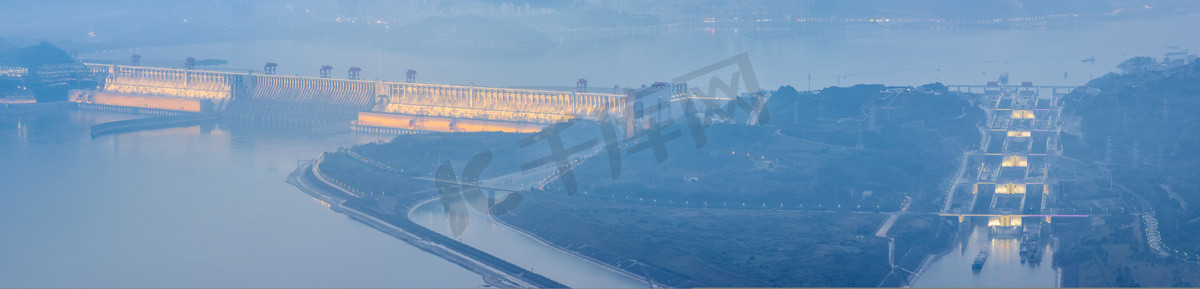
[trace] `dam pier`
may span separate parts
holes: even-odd
[[[149,67],[86,63],[97,82],[96,88],[68,90],[68,100],[78,108],[166,116],[191,115],[218,116],[222,119],[340,128],[347,130],[391,134],[402,134],[424,132],[535,132],[550,124],[569,119],[598,119],[611,116],[633,116],[625,108],[629,100],[642,96],[647,89],[614,89],[614,93],[586,92],[586,82],[573,90],[523,89],[418,83],[411,76],[404,82],[359,80],[352,69],[351,79],[333,79],[323,67],[321,77],[274,75],[269,63],[263,73]],[[686,91],[686,85],[665,87]]]

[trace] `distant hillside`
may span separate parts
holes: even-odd
[[[1164,234],[1164,239],[1173,247],[1200,254],[1200,115],[1194,113],[1200,109],[1200,62],[1165,64],[1147,57],[1130,59],[1123,64],[1121,73],[1113,73],[1089,82],[1088,86],[1101,90],[1093,95],[1079,90],[1069,96],[1072,103],[1065,105],[1082,118],[1080,141],[1064,149],[1069,156],[1085,160],[1097,161],[1114,171],[1114,181],[1140,194],[1159,209],[1161,228],[1175,234]]]
[[[983,117],[968,95],[949,93],[937,84],[919,88],[872,85],[826,89],[817,94],[801,93],[790,87],[780,87],[768,103],[771,122],[761,126],[724,123],[707,128],[703,149],[688,133],[665,141],[663,162],[656,160],[654,149],[636,150],[632,144],[616,150],[616,160],[601,146],[596,156],[573,168],[579,190],[569,195],[560,180],[546,187],[522,192],[523,200],[510,212],[497,217],[504,222],[535,235],[555,245],[638,274],[653,274],[656,283],[667,286],[879,286],[889,275],[887,240],[873,235],[887,215],[870,212],[896,212],[907,195],[913,198],[912,211],[934,211],[942,194],[938,184],[950,175],[962,150],[980,142],[976,125]],[[395,196],[432,187],[432,182],[396,176],[432,176],[437,166],[449,160],[458,173],[476,152],[491,151],[492,159],[480,176],[485,179],[521,170],[522,165],[551,155],[545,138],[521,145],[530,134],[473,133],[400,136],[388,143],[360,145],[350,149],[388,168],[364,164],[345,152],[327,155],[323,170],[371,195]],[[913,252],[916,261],[941,250],[949,242],[944,220],[929,217],[904,219],[897,223],[898,252]],[[568,148],[594,139],[603,145],[601,129],[596,122],[580,121],[559,134]],[[670,135],[673,130],[689,130],[682,121],[662,133]]]
[[[68,89],[90,87],[95,85],[95,81],[87,67],[72,57],[65,51],[47,42],[42,42],[36,45],[16,49],[0,50],[0,65],[24,67],[28,69],[28,73],[20,82],[34,93],[39,102],[56,101],[66,100]],[[4,85],[13,86],[16,82],[10,81]]]
[[[678,201],[707,202],[716,207],[749,205],[791,209],[800,207],[842,210],[895,210],[906,194],[915,198],[927,197],[931,205],[940,195],[939,182],[952,174],[954,160],[965,149],[978,143],[979,136],[976,126],[984,114],[959,94],[922,92],[899,88],[889,91],[883,85],[861,85],[847,88],[830,87],[817,94],[802,94],[789,87],[779,88],[766,108],[772,118],[766,126],[718,125],[706,129],[707,143],[698,150],[694,140],[686,135],[666,143],[666,158],[660,165],[650,151],[622,156],[620,177],[612,179],[607,158],[593,158],[579,168],[580,184],[590,190],[610,194]],[[916,210],[935,208],[916,206]]]
[[[1194,112],[1200,109],[1200,63],[1194,60],[1161,62],[1149,57],[1136,57],[1119,65],[1120,72],[1109,74],[1089,82],[1086,89],[1076,90],[1066,97],[1064,115],[1078,117],[1067,120],[1068,128],[1061,140],[1065,158],[1059,164],[1075,164],[1090,180],[1078,181],[1064,187],[1064,199],[1080,209],[1086,209],[1099,201],[1115,202],[1120,205],[1086,222],[1069,222],[1063,228],[1064,246],[1054,257],[1056,264],[1064,268],[1064,285],[1087,287],[1134,286],[1163,287],[1174,286],[1189,287],[1200,285],[1200,189],[1200,116]],[[1152,212],[1166,250],[1160,253],[1152,249],[1144,213]]]
[[[5,42],[0,42],[0,53],[0,65],[17,66],[30,68],[44,65],[72,63],[76,61],[67,52],[47,42],[42,42],[36,45],[17,49],[2,49],[8,44]]]
[[[788,86],[775,91],[767,107],[772,120],[762,127],[720,123],[707,129],[705,146],[697,150],[695,141],[686,134],[665,143],[665,158],[660,164],[651,149],[622,153],[616,163],[603,152],[574,169],[582,191],[567,197],[556,182],[545,195],[535,193],[503,220],[534,231],[561,245],[581,248],[595,256],[620,255],[678,275],[702,286],[878,286],[888,273],[886,241],[873,235],[885,215],[861,212],[897,210],[907,195],[913,198],[912,210],[935,211],[942,192],[938,185],[951,174],[963,149],[979,144],[977,125],[984,115],[964,95],[904,87],[890,89],[881,85],[864,85],[847,88],[828,88],[817,94],[800,93]],[[938,251],[946,236],[930,228],[921,234],[901,234],[903,240],[925,240],[917,252]],[[944,225],[938,220],[912,220],[935,229]],[[619,164],[619,176],[612,178],[612,164]],[[677,129],[686,131],[688,127],[678,124],[662,133]],[[901,230],[915,231],[910,223]]]

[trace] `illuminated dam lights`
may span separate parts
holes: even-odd
[[[1048,224],[1052,218],[1083,218],[1090,217],[1090,215],[1048,215],[1044,214],[1026,215],[1016,215],[994,214],[953,214],[943,213],[937,215],[947,217],[958,217],[959,222],[963,222],[966,217],[1003,217],[1016,218],[1033,217],[1044,218]]]
[[[1026,184],[1010,183],[996,186],[995,191],[996,194],[1022,194],[1026,193]]]
[[[231,73],[211,71],[204,71],[147,67],[134,67],[114,65],[94,64],[86,64],[92,71],[104,73],[105,79],[102,91],[115,93],[145,95],[158,95],[176,98],[207,99],[218,101],[229,99],[232,95],[232,88],[229,77]]]
[[[1011,118],[1016,119],[1034,119],[1035,115],[1033,111],[1029,110],[1013,110],[1011,116]]]
[[[467,119],[459,119],[439,117],[364,112],[360,112],[354,124],[360,126],[391,128],[418,131],[449,132],[485,132],[489,131],[502,132],[530,133],[539,131],[546,125],[542,124],[521,123],[498,121]]]
[[[1028,161],[1026,157],[1020,156],[1011,156],[1003,158],[1005,159],[1002,162],[1002,167],[1028,167]]]
[[[630,96],[625,94],[551,90],[525,89],[338,79],[181,69],[125,66],[104,64],[86,64],[91,72],[104,80],[100,88],[76,93],[72,101],[113,106],[196,112],[222,112],[232,106],[246,107],[245,103],[251,104],[349,107],[360,112],[354,125],[379,129],[383,131],[406,130],[465,132],[483,131],[536,132],[546,125],[570,119],[596,120],[627,115],[626,104]]]
[[[1000,215],[1002,216],[993,216],[989,217],[988,224],[989,227],[1016,227],[1022,225],[1022,220],[1020,216]]]
[[[521,122],[532,123],[553,123],[572,118],[597,119],[604,115],[618,115],[625,104],[626,95],[539,90],[427,84],[394,83],[388,84],[386,90],[389,94],[382,106],[377,106],[374,112],[383,113]]]
[[[70,102],[86,104],[93,104],[111,106],[136,108],[203,113],[212,111],[213,107],[212,101],[207,99],[195,99],[179,98],[160,96],[143,96],[139,95],[79,90],[70,90],[68,98]]]
[[[1031,132],[1029,131],[1008,131],[1007,133],[1007,137],[1029,137],[1031,136]]]

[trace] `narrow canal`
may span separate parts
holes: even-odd
[[[988,238],[988,229],[982,221],[971,228],[969,237],[962,240],[948,253],[937,257],[925,269],[915,282],[913,287],[1055,287],[1057,283],[1057,271],[1051,266],[1053,250],[1050,242],[1046,242],[1040,247],[1044,257],[1040,263],[1022,263],[1019,255],[1020,241],[1015,237]],[[977,271],[972,269],[972,263],[981,250],[987,250],[990,254],[982,269]]]

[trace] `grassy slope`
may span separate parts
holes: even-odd
[[[659,207],[562,196],[543,196],[530,199],[514,212],[518,217],[540,220],[551,231],[582,237],[578,239],[600,249],[617,253],[672,272],[697,282],[703,286],[876,286],[887,272],[887,241],[871,235],[885,217],[881,214],[817,213]],[[552,219],[569,221],[548,222]]]
[[[1064,184],[1062,201],[1071,201],[1076,208],[1083,210],[1090,208],[1116,210],[1114,214],[1088,222],[1071,223],[1072,230],[1065,234],[1064,248],[1055,256],[1056,262],[1065,267],[1066,284],[1081,286],[1194,286],[1200,283],[1200,266],[1156,257],[1145,244],[1140,222],[1127,213],[1140,210],[1140,202],[1119,188],[1124,187],[1145,199],[1156,212],[1164,242],[1170,247],[1194,254],[1200,252],[1200,208],[1200,196],[1197,192],[1200,178],[1200,156],[1195,149],[1200,142],[1200,122],[1193,112],[1200,108],[1200,100],[1195,96],[1200,90],[1200,63],[1166,67],[1151,60],[1135,66],[1133,61],[1122,64],[1122,73],[1113,73],[1092,81],[1087,85],[1100,90],[1091,92],[1077,90],[1066,98],[1066,114],[1081,116],[1082,126],[1078,134],[1064,135],[1063,144],[1068,163],[1091,169],[1096,182],[1075,182]],[[1111,140],[1112,164],[1103,163]],[[1113,184],[1120,187],[1110,188],[1106,171],[1111,171]],[[1173,197],[1163,188],[1164,184],[1177,194]],[[1135,143],[1139,151],[1134,154]]]
[[[914,195],[918,204],[936,202],[937,183],[951,173],[964,146],[979,142],[974,127],[980,117],[959,95],[907,92],[888,102],[895,106],[878,114],[880,129],[868,130],[860,106],[893,94],[882,92],[882,85],[828,90],[818,95],[801,95],[792,90],[774,96],[769,110],[775,120],[768,126],[718,125],[707,129],[708,143],[699,150],[688,134],[667,142],[666,161],[658,164],[650,150],[634,153],[622,152],[620,177],[612,179],[606,152],[576,168],[582,191],[568,197],[556,182],[545,192],[530,192],[513,216],[533,223],[537,233],[573,247],[584,246],[642,262],[708,286],[876,286],[887,273],[887,240],[872,235],[886,216],[869,211],[895,211],[906,194]],[[358,146],[355,151],[412,174],[429,176],[442,161],[452,161],[457,172],[474,153],[491,148],[496,157],[484,177],[519,170],[520,164],[546,155],[544,141],[522,149],[516,143],[528,135],[502,134],[404,135],[389,143]],[[431,183],[388,180],[389,176],[354,163],[340,153],[330,158],[326,165],[369,192],[431,188]],[[864,135],[864,150],[813,147],[798,128]],[[935,238],[917,232],[931,227],[932,220],[904,220],[895,227],[907,244]],[[565,134],[567,146],[599,136],[593,124],[581,123]],[[838,121],[847,118],[860,119],[852,122]]]
[[[956,94],[902,93],[893,104],[896,108],[879,114],[880,130],[866,130],[864,121],[847,125],[841,118],[862,118],[861,106],[884,95],[881,85],[828,90],[818,95],[777,95],[771,100],[772,125],[757,127],[719,125],[707,129],[708,143],[700,150],[687,135],[667,142],[667,159],[659,164],[649,151],[622,155],[620,177],[611,179],[608,159],[602,154],[576,169],[585,193],[567,197],[560,193],[528,199],[514,214],[543,225],[546,232],[574,236],[574,240],[693,278],[702,285],[729,286],[719,278],[708,280],[714,270],[746,279],[739,286],[877,286],[887,272],[887,240],[872,236],[885,215],[853,213],[848,211],[895,211],[906,193],[916,196],[920,203],[933,203],[939,192],[936,184],[952,172],[962,145],[977,143],[978,112]],[[863,132],[866,150],[845,150],[807,147],[788,133],[806,136],[801,129],[816,129],[854,135]],[[929,219],[907,219],[897,227],[907,243],[926,247],[918,251],[930,253],[949,236],[916,232],[945,225]]]

